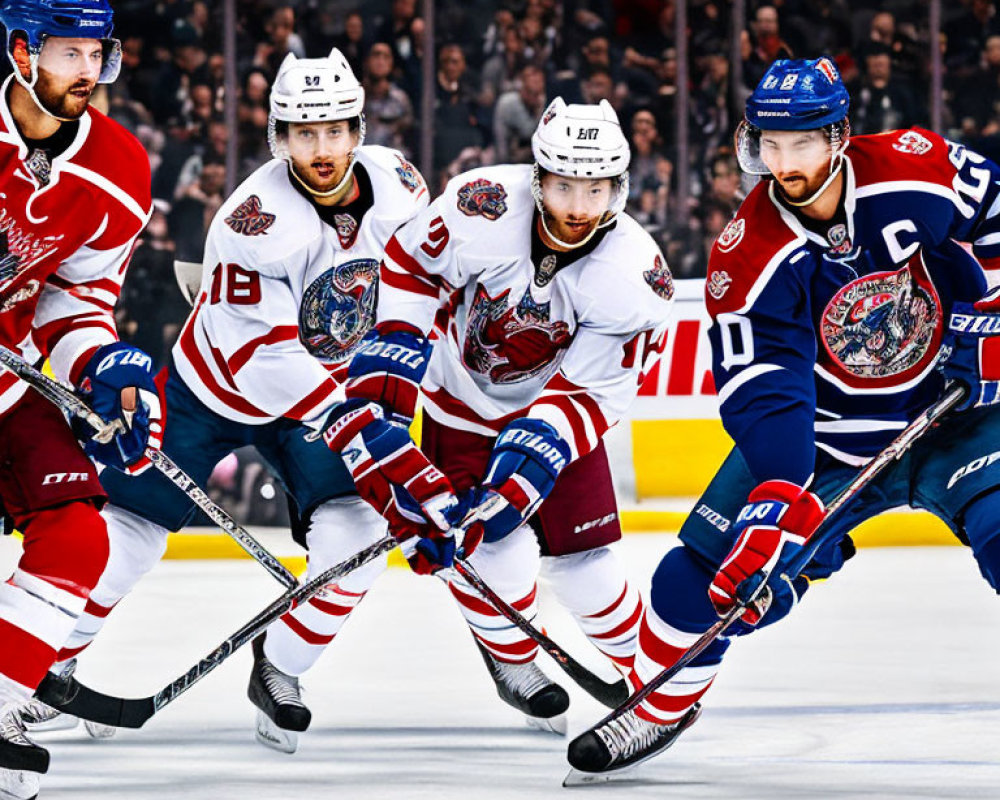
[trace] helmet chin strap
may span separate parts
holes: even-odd
[[[341,199],[342,195],[346,194],[347,190],[351,184],[353,173],[353,168],[356,162],[353,150],[352,150],[349,162],[343,178],[332,189],[325,191],[320,191],[315,189],[296,172],[294,164],[289,156],[289,165],[291,174],[302,187],[313,196],[320,199]]]
[[[846,146],[846,141],[842,146],[834,151],[831,156],[830,173],[827,178],[817,190],[807,199],[800,201],[793,201],[782,191],[785,202],[794,207],[805,207],[810,205],[816,201],[826,190],[831,184],[840,172],[844,164],[843,151]]]
[[[544,232],[549,239],[559,247],[568,250],[576,249],[583,246],[588,243],[602,226],[600,220],[594,224],[589,232],[581,241],[572,244],[565,242],[552,233],[546,222],[547,213],[542,209],[539,215]]]

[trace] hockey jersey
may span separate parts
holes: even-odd
[[[782,203],[771,180],[757,185],[712,247],[706,284],[706,302],[712,321],[713,368],[723,421],[757,480],[780,478],[802,483],[813,473],[816,446],[847,463],[861,465],[880,450],[943,391],[943,379],[936,368],[952,303],[981,298],[987,285],[986,272],[1000,268],[1000,169],[977,154],[926,130],[915,129],[851,138],[843,164],[845,187],[842,209],[826,230],[818,230],[814,220],[808,227]]]
[[[380,259],[386,243],[399,226],[428,204],[427,189],[419,173],[396,151],[378,146],[362,146],[355,150],[359,196],[348,205],[319,208],[295,184],[285,160],[272,160],[255,171],[218,210],[207,236],[200,293],[172,353],[178,374],[209,408],[228,419],[249,424],[263,424],[284,416],[318,427],[331,406],[342,397],[341,381],[352,353],[374,321]]]
[[[491,167],[470,171],[451,180],[442,194],[389,241],[383,263],[378,319],[405,320],[428,332],[437,326],[437,338],[422,388],[425,412],[443,425],[494,437],[509,421],[526,415],[550,422],[571,446],[574,457],[590,451],[630,405],[646,372],[662,351],[673,291],[671,275],[654,241],[634,220],[623,213],[582,247],[562,254],[546,249],[538,236],[529,165]]]
[[[57,378],[75,383],[86,361],[97,347],[117,340],[114,311],[134,242],[151,215],[149,158],[138,141],[117,123],[90,107],[79,120],[75,136],[65,150],[49,160],[44,151],[29,150],[12,117],[7,100],[11,77],[0,88],[0,323],[0,342],[33,362],[47,355]],[[0,413],[10,408],[27,388],[9,372],[1,372],[0,377]]]

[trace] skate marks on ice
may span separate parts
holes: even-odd
[[[532,800],[565,797],[638,798],[921,798],[996,797],[1000,777],[1000,692],[995,666],[1000,659],[1000,600],[984,585],[966,549],[862,551],[837,580],[817,585],[790,619],[739,643],[706,700],[704,716],[666,753],[640,767],[635,782],[563,790],[566,738],[530,731],[518,713],[500,702],[456,610],[439,585],[393,569],[380,579],[332,648],[302,682],[315,719],[291,757],[253,742],[254,709],[244,696],[251,662],[247,648],[141,730],[122,731],[111,741],[92,742],[81,729],[45,735],[54,763],[42,786],[41,800],[229,800],[303,800],[321,792],[341,798]],[[81,659],[80,675],[97,688],[140,696],[167,682],[275,596],[280,588],[250,562],[164,562],[116,610],[93,652]],[[636,576],[652,569],[670,539],[641,535],[622,542],[621,554]],[[569,739],[607,711],[567,682],[545,659],[541,666],[570,691]],[[548,632],[574,654],[586,655],[586,645],[544,592],[540,598]]]

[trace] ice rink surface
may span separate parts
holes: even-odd
[[[263,748],[252,739],[254,710],[244,696],[250,659],[247,647],[139,729],[102,742],[87,739],[82,728],[38,737],[52,750],[53,766],[43,783],[40,800],[72,800],[174,798],[186,800],[309,800],[379,798],[490,800],[545,798],[1000,798],[1000,600],[982,580],[968,550],[956,548],[863,550],[834,580],[813,587],[800,608],[784,622],[737,643],[707,699],[704,716],[671,750],[648,763],[634,783],[563,789],[566,739],[526,729],[519,715],[499,700],[457,610],[439,581],[393,568],[383,575],[332,646],[303,682],[314,722],[293,756]],[[78,676],[97,689],[132,696],[150,695],[179,675],[280,593],[278,585],[251,561],[177,561],[161,563],[113,614],[104,633],[81,660]],[[673,536],[630,535],[617,548],[646,594],[650,574]],[[550,635],[588,663],[602,665],[543,586],[541,615]],[[604,714],[602,707],[560,677],[572,694],[569,723],[571,737]],[[11,540],[0,542],[0,565],[6,569],[17,555]],[[562,673],[544,655],[543,666],[553,677]]]

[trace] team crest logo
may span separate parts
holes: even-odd
[[[544,287],[553,279],[558,265],[558,260],[556,256],[552,254],[548,254],[542,260],[535,272],[534,281],[538,287]]]
[[[379,262],[372,258],[352,260],[328,269],[305,290],[299,313],[299,337],[313,356],[327,363],[340,363],[348,360],[374,322],[378,280]]]
[[[720,252],[725,253],[731,252],[740,242],[744,236],[746,223],[744,218],[736,218],[729,222],[720,234],[717,241],[717,245]]]
[[[706,283],[706,289],[709,295],[716,300],[720,300],[726,293],[732,282],[731,276],[725,270],[718,270],[712,272],[708,277]]]
[[[421,180],[412,164],[398,154],[396,156],[400,164],[395,170],[403,186],[411,193],[415,192],[420,185]]]
[[[46,186],[49,184],[51,175],[51,163],[49,159],[47,151],[41,148],[35,148],[28,159],[24,162],[26,167],[34,176],[41,186]]]
[[[350,214],[346,213],[334,214],[334,225],[342,248],[346,250],[353,246],[356,240],[358,231],[358,221]]]
[[[506,199],[507,195],[502,184],[496,184],[481,178],[462,186],[458,193],[457,207],[467,216],[475,216],[480,215],[489,220],[496,220],[507,211]]]
[[[555,109],[550,107],[545,113],[542,119],[542,125],[547,125],[556,115]]]
[[[821,337],[829,357],[850,376],[865,379],[876,379],[895,376],[917,367],[921,368],[928,358],[933,356],[932,350],[941,315],[936,298],[915,282],[908,266],[896,272],[885,272],[864,276],[843,287],[829,302],[822,317]]]
[[[252,195],[234,209],[230,215],[225,218],[225,223],[238,234],[249,236],[263,235],[272,226],[276,219],[276,215],[262,211],[260,198],[256,195]]]
[[[511,384],[530,379],[547,371],[554,372],[573,336],[566,321],[550,320],[550,302],[535,303],[528,288],[516,307],[508,307],[510,289],[505,290],[494,300],[482,285],[478,285],[475,298],[470,309],[463,355],[464,364],[476,373],[487,376],[493,384]]]
[[[841,256],[850,253],[852,249],[852,243],[848,235],[847,226],[841,222],[829,228],[827,238],[831,246],[828,251],[834,255]]]
[[[660,255],[657,253],[652,269],[644,271],[644,277],[645,281],[656,294],[665,300],[672,299],[674,292],[674,286],[671,274],[669,270],[665,265]]]
[[[934,144],[927,138],[918,132],[913,130],[907,130],[898,137],[897,141],[892,144],[893,149],[906,154],[923,155],[930,151]]]

